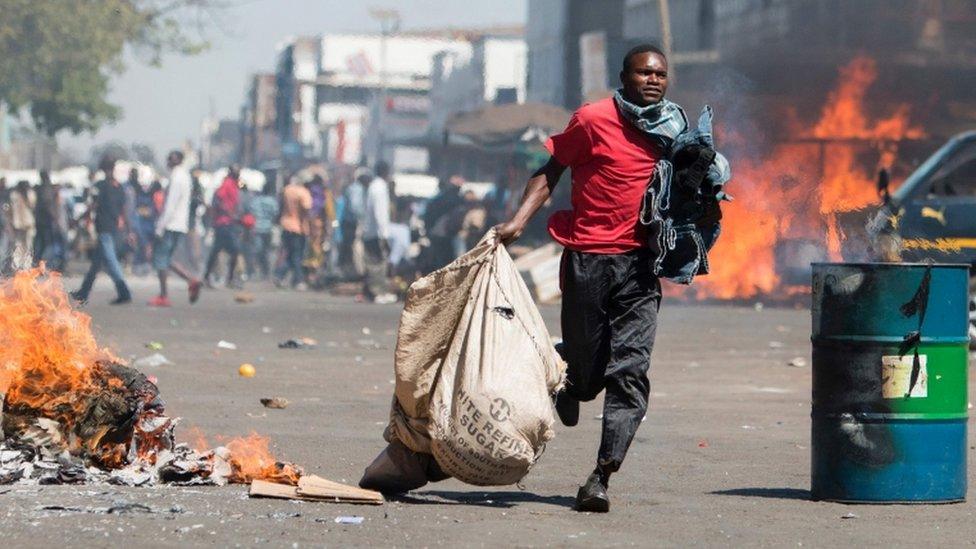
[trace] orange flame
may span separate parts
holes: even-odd
[[[295,465],[277,461],[269,448],[269,439],[252,431],[247,437],[238,437],[228,441],[224,444],[230,452],[230,462],[232,466],[231,482],[247,483],[257,479],[268,480],[273,482],[296,485],[302,473]]]
[[[100,362],[122,362],[108,350],[98,346],[92,333],[90,317],[71,308],[59,273],[46,271],[43,267],[19,272],[0,284],[0,392],[6,393],[6,401],[10,406],[22,405],[45,412],[46,416],[70,426],[73,415],[81,411],[70,404],[80,404],[79,396],[100,389],[93,378],[94,366]]]
[[[793,130],[794,140],[776,146],[764,157],[736,155],[737,146],[745,142],[746,136],[729,131],[720,136],[719,148],[729,150],[733,168],[733,180],[728,188],[736,201],[723,204],[723,235],[709,255],[711,273],[696,280],[691,288],[673,289],[669,292],[687,297],[729,299],[752,298],[761,295],[788,296],[802,290],[785,286],[777,269],[775,253],[778,245],[786,239],[804,239],[820,243],[831,260],[840,260],[845,235],[837,223],[838,214],[859,210],[879,202],[873,179],[879,168],[891,166],[897,154],[897,140],[924,138],[924,131],[910,123],[909,105],[898,105],[889,116],[872,121],[865,106],[868,90],[877,78],[877,65],[871,58],[861,56],[840,69],[839,83],[822,108],[819,119],[805,130],[801,126]],[[860,154],[865,144],[876,149],[880,157],[875,165],[867,164]]]
[[[227,438],[219,436],[215,437],[218,443],[226,447],[230,454],[229,461],[232,471],[228,481],[234,483],[248,483],[257,479],[284,484],[296,485],[304,472],[298,466],[277,460],[271,450],[269,439],[253,431],[248,436],[242,437]],[[200,451],[204,451],[210,447],[205,435],[201,429],[194,427],[190,429],[191,446]]]
[[[925,137],[924,131],[909,124],[910,107],[906,104],[899,105],[891,115],[871,124],[865,111],[865,100],[868,88],[874,83],[878,75],[875,60],[865,56],[858,56],[846,66],[840,69],[840,80],[836,89],[829,94],[827,103],[823,107],[820,119],[811,132],[813,137],[828,138],[887,139],[894,140]]]
[[[122,363],[112,352],[98,346],[92,333],[90,316],[72,309],[58,273],[46,271],[43,267],[20,272],[0,284],[0,392],[6,393],[4,404],[10,408],[22,407],[58,422],[75,449],[80,446],[101,465],[112,469],[127,464],[128,443],[104,443],[103,438],[113,426],[98,426],[99,431],[76,438],[73,432],[93,399],[111,392],[125,391],[124,382],[110,373],[110,363]],[[226,440],[232,472],[229,481],[243,483],[256,479],[295,484],[303,472],[295,465],[278,462],[270,451],[268,439],[252,432],[248,437]],[[169,422],[156,425],[150,422],[145,425],[137,422],[137,454],[146,461],[154,462]],[[190,429],[195,446],[202,451],[208,447],[200,429]],[[146,411],[145,419],[156,412]]]
[[[209,451],[210,447],[207,441],[206,436],[203,430],[196,426],[192,426],[186,429],[187,434],[186,436],[189,440],[189,446],[193,449],[199,452],[204,452]]]

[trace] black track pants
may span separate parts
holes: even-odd
[[[660,282],[652,273],[652,255],[646,249],[623,254],[591,254],[566,249],[562,259],[562,304],[561,321],[565,355],[568,365],[567,394],[581,401],[594,400],[602,390],[606,389],[601,443],[597,462],[609,472],[618,470],[647,409],[649,390],[648,373],[661,297]]]

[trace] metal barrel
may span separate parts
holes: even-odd
[[[964,502],[967,485],[967,428],[968,304],[969,274],[968,265],[869,263],[814,263],[812,281],[812,430],[811,496],[816,500],[874,503]]]

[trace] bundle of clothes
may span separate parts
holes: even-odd
[[[707,104],[702,110],[696,128],[690,127],[684,110],[678,105],[666,99],[643,108],[626,100],[619,89],[614,98],[619,110],[630,122],[662,147],[665,154],[657,163],[645,193],[640,216],[641,223],[648,227],[649,243],[656,256],[654,271],[656,275],[681,284],[690,284],[696,276],[709,272],[708,252],[714,245],[721,231],[721,201],[730,201],[732,197],[725,192],[725,185],[731,178],[731,169],[728,160],[716,150],[712,130],[713,111]]]

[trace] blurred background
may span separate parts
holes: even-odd
[[[733,161],[732,202],[725,206],[724,236],[713,252],[713,272],[689,289],[668,290],[686,299],[788,299],[807,290],[810,261],[879,259],[877,236],[865,228],[886,204],[877,180],[881,171],[896,199],[908,200],[895,191],[932,153],[976,123],[976,0],[506,0],[470,2],[408,0],[366,3],[325,0],[39,2],[2,0],[0,29],[0,172],[11,187],[18,179],[36,183],[40,169],[52,170],[54,181],[79,194],[92,181],[90,170],[106,152],[140,167],[140,179],[167,181],[161,163],[169,149],[182,149],[199,169],[210,193],[233,163],[244,167],[242,178],[256,191],[270,179],[280,187],[293,173],[324,173],[338,196],[357,168],[384,160],[392,166],[393,193],[416,243],[423,245],[423,207],[453,176],[469,200],[484,204],[488,214],[476,231],[512,213],[527,178],[547,157],[542,145],[582,103],[609,96],[617,85],[622,55],[642,41],[660,45],[670,56],[670,96],[693,116],[707,103],[716,111],[718,148]],[[976,145],[968,145],[940,161],[946,168],[917,182],[919,235],[898,234],[901,251],[925,249],[952,228],[943,204],[924,202],[949,181],[954,196],[976,196]],[[520,254],[546,243],[545,214],[539,214]],[[548,210],[567,207],[569,184],[562,184]]]

